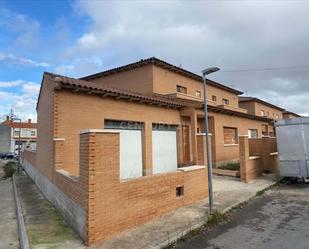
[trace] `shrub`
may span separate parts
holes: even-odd
[[[16,163],[12,161],[10,161],[6,163],[3,169],[5,174],[5,178],[12,177],[16,170]]]
[[[218,224],[226,219],[225,214],[223,214],[217,210],[215,210],[208,216],[207,225],[208,225],[212,226]]]
[[[219,167],[220,169],[233,170],[240,170],[240,164],[239,162],[237,163],[229,163],[225,165]]]

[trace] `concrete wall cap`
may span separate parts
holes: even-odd
[[[239,135],[239,137],[250,137],[247,135]]]
[[[53,141],[64,141],[66,139],[64,138],[53,138]]]
[[[196,135],[205,136],[206,136],[206,133],[196,133]],[[212,136],[212,133],[209,133],[209,136]]]
[[[120,133],[120,131],[119,130],[107,129],[83,129],[85,130],[81,130],[80,133],[80,134],[91,133]]]

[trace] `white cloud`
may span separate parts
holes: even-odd
[[[20,85],[25,81],[20,80],[17,80],[13,81],[0,81],[0,88],[8,88],[15,87]]]
[[[2,107],[0,111],[0,116],[4,117],[4,116],[10,112],[10,109],[13,109],[16,115],[25,120],[29,118],[36,120],[36,104],[39,91],[40,85],[33,82],[18,80],[14,81],[15,82],[19,82],[19,86],[21,86],[20,91],[12,92],[4,91],[0,91],[0,95],[1,103]]]
[[[309,2],[302,1],[297,4],[291,1],[226,1],[85,1],[76,1],[75,7],[79,15],[87,15],[92,21],[85,33],[76,40],[73,46],[67,48],[63,56],[68,60],[95,56],[103,62],[102,70],[152,56],[158,57],[197,73],[207,66],[218,66],[223,70],[251,68],[279,67],[309,64],[309,31],[308,27],[309,19],[307,12],[309,8]],[[307,68],[299,70],[272,71],[266,72],[227,73],[219,72],[211,76],[214,80],[274,103],[295,112],[305,112],[305,108],[309,109],[300,99],[308,97],[305,93],[309,91],[309,72]],[[71,74],[78,74],[76,67],[70,69]],[[275,97],[264,89],[277,92]],[[289,102],[285,100],[289,97],[294,99]]]
[[[15,39],[14,44],[17,46],[27,47],[31,47],[37,44],[38,40],[40,25],[38,21],[34,19],[28,17],[22,14],[16,13],[9,10],[8,9],[0,8],[0,27],[4,28],[10,32],[15,33],[18,35]]]
[[[48,67],[50,66],[48,63],[44,62],[38,62],[28,58],[20,57],[17,56],[13,54],[8,54],[0,53],[0,63],[3,63],[7,65],[27,66],[34,67]]]
[[[65,75],[75,77],[80,77],[81,75],[85,75],[98,72],[98,71],[102,71],[102,61],[95,57],[88,57],[90,58],[78,59],[77,59],[73,61],[72,60],[70,64],[63,64],[58,66],[54,69],[55,73],[62,75]]]

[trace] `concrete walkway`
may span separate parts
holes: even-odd
[[[2,168],[4,164],[4,161],[0,159],[0,249],[19,249],[18,230],[15,209],[15,205],[13,192],[12,183],[11,179],[3,179],[4,174]]]
[[[97,249],[148,249],[161,248],[178,239],[191,230],[200,226],[207,222],[208,210],[208,199],[189,206],[178,209],[174,212],[165,216],[136,228],[123,233],[112,239],[92,247],[90,248]],[[247,184],[242,182],[238,178],[219,176],[213,176],[215,198],[215,208],[223,212],[224,212],[237,205],[248,200],[257,194],[256,193],[267,188],[275,183],[275,177],[272,175],[266,175]]]
[[[37,187],[28,176],[23,173],[23,175],[16,177],[17,191],[20,199],[27,233],[31,249],[60,249],[64,248],[69,249],[81,249],[86,247],[83,244],[70,228],[68,228],[53,206],[46,200]]]

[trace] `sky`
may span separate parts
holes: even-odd
[[[12,110],[23,119],[31,118],[36,120],[36,104],[43,73],[45,71],[76,77],[80,77],[154,56],[158,58],[198,74],[206,67],[216,66],[222,69],[209,77],[214,80],[242,91],[248,96],[258,97],[291,111],[304,115],[309,115],[309,1],[172,1],[116,1],[46,0],[42,1],[36,0],[0,0],[0,119]]]

